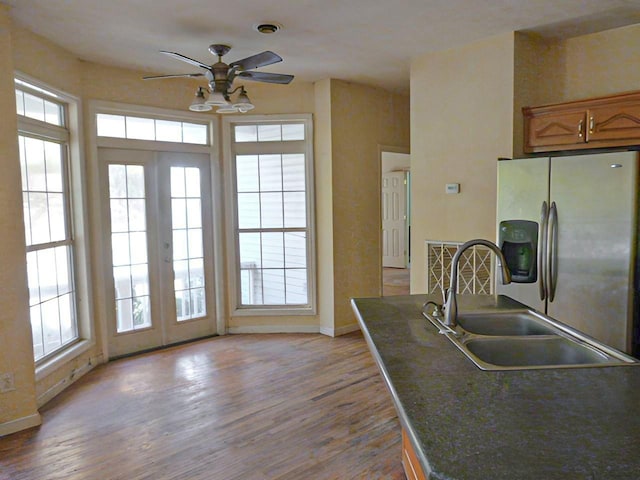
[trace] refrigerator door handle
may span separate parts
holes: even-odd
[[[540,300],[544,301],[547,297],[547,290],[546,261],[546,253],[547,247],[546,242],[547,238],[548,216],[549,211],[547,202],[543,201],[541,209],[541,214],[539,238],[539,243],[537,255],[539,282],[538,281]]]
[[[558,213],[556,203],[552,202],[549,212],[547,244],[547,270],[548,292],[548,301],[552,303],[555,297],[558,270],[557,265],[557,251],[558,229]]]

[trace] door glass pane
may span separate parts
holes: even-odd
[[[149,284],[146,221],[146,215],[144,179],[144,167],[137,165],[109,165],[109,190],[110,194],[112,259],[117,322],[117,333],[151,327],[151,320],[149,298]]]
[[[173,255],[174,286],[177,322],[203,317],[207,314],[206,309],[202,220],[201,203],[201,181],[199,168],[189,167],[171,167],[170,176],[171,188]]]

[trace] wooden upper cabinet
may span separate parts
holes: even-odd
[[[624,94],[545,106],[523,108],[525,144],[524,149],[528,153],[553,151],[640,145],[640,91]]]
[[[632,144],[639,143],[640,137],[640,99],[639,102],[622,105],[600,106],[591,108],[588,112],[589,118],[588,124],[587,139],[588,142],[614,141],[624,141],[631,140]]]

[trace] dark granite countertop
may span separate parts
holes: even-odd
[[[365,337],[389,388],[400,419],[430,480],[499,480],[640,479],[640,365],[608,367],[509,371],[481,371],[420,314],[422,305],[427,299],[440,301],[436,296],[412,295],[405,296],[354,299],[352,303]],[[497,307],[493,297],[459,295],[459,310]],[[521,305],[506,297],[498,297],[499,306]]]

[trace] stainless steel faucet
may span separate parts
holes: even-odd
[[[457,326],[457,309],[456,294],[458,283],[458,267],[459,261],[464,251],[475,245],[482,245],[487,247],[493,251],[498,258],[498,262],[502,272],[502,282],[504,285],[511,283],[511,275],[505,258],[500,248],[492,242],[482,239],[474,239],[466,242],[459,247],[452,260],[451,267],[451,277],[450,286],[444,307],[444,325],[452,329]]]

